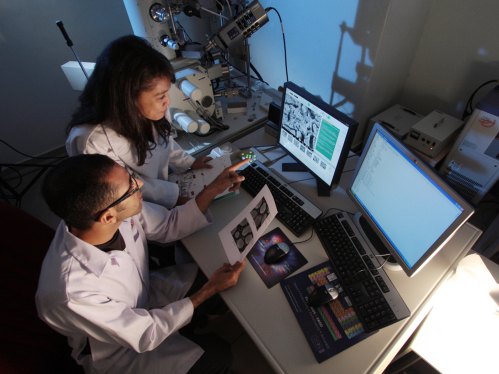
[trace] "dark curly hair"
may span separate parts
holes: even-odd
[[[148,153],[157,146],[153,133],[153,126],[156,131],[160,140],[167,144],[171,129],[171,125],[165,117],[156,121],[148,119],[141,115],[136,103],[140,93],[151,89],[158,78],[167,78],[171,83],[175,83],[174,70],[166,57],[151,46],[145,39],[132,35],[126,35],[111,42],[98,57],[95,68],[79,98],[79,105],[66,129],[68,134],[73,127],[86,124],[102,124],[105,120],[113,130],[130,141],[136,148],[139,156],[138,165],[144,165]]]
[[[107,177],[116,163],[107,156],[98,154],[86,154],[67,158],[62,161],[48,172],[42,183],[42,195],[50,210],[65,221],[68,226],[83,230],[89,229],[95,221],[96,214],[114,201],[116,196],[115,187],[108,181]]]

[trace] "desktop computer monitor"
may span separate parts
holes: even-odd
[[[474,212],[473,207],[443,181],[434,169],[423,162],[379,124],[375,124],[347,189],[347,193],[358,207],[363,218],[362,229],[378,252],[383,252],[383,244],[408,276],[413,276],[438,252]],[[357,215],[354,219],[357,223],[359,219]]]
[[[357,127],[358,123],[312,94],[290,82],[285,82],[284,87],[279,125],[278,144],[299,164],[283,164],[283,171],[308,171],[316,177],[318,189],[320,196],[329,196],[329,191],[338,185]]]

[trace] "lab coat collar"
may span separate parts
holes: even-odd
[[[69,253],[83,266],[98,277],[102,274],[107,263],[112,254],[107,253],[73,235],[64,221],[61,221],[60,225],[64,225],[64,241],[66,244],[66,248]],[[121,229],[123,222],[118,229],[120,231],[124,238],[126,238]],[[133,253],[134,260],[137,260],[137,255]],[[129,243],[126,243],[128,248],[130,247]],[[129,218],[125,222],[129,223]]]
[[[64,225],[64,240],[68,252],[83,266],[98,277],[102,274],[110,256],[109,254],[86,242],[73,235],[63,220],[60,225]]]

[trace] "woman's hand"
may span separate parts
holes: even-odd
[[[210,169],[214,167],[213,166],[209,164],[206,163],[211,160],[213,159],[210,157],[204,157],[204,156],[195,160],[191,166],[191,169],[197,169],[206,168]]]

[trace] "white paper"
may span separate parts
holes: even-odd
[[[224,228],[219,232],[219,236],[230,263],[231,264],[242,261],[257,241],[263,234],[270,223],[277,214],[277,210],[274,199],[268,187],[266,185],[245,209]]]
[[[206,162],[214,167],[211,169],[206,168],[200,169],[193,169],[178,175],[174,174],[170,175],[168,179],[170,182],[178,184],[179,188],[179,196],[193,198],[199,194],[203,189],[217,178],[224,169],[232,165],[231,160],[229,155],[225,155]],[[222,193],[216,196],[217,199],[229,193],[229,188]]]

